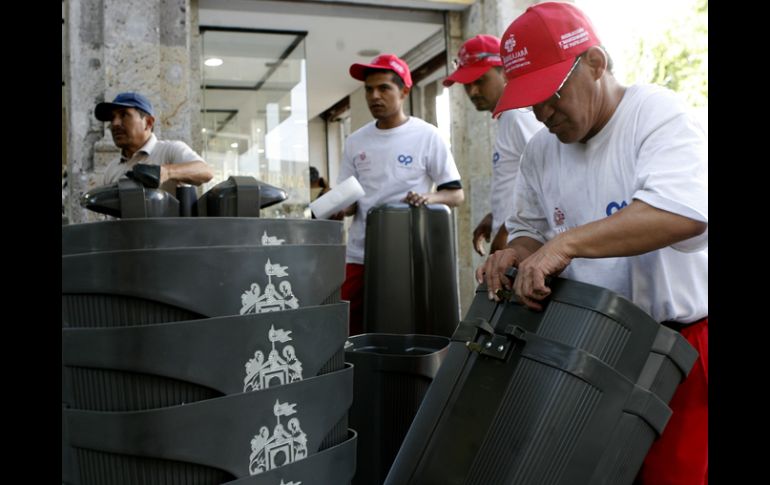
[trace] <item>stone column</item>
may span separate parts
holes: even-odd
[[[487,257],[479,257],[472,247],[472,232],[482,217],[490,211],[490,186],[492,171],[492,157],[497,127],[489,112],[478,112],[468,98],[462,85],[455,83],[450,90],[450,104],[452,124],[451,131],[453,151],[463,182],[465,202],[457,211],[458,256],[461,314],[466,315],[477,285],[474,274],[475,270]],[[463,12],[449,12],[447,27],[447,46],[449,59],[454,59],[460,47],[465,40],[479,34],[488,34],[500,37],[513,19],[525,11],[528,6],[539,2],[532,0],[479,0]]]
[[[75,223],[102,219],[99,215],[83,209],[78,205],[81,193],[100,185],[103,172],[109,162],[119,154],[104,123],[94,119],[93,110],[98,102],[111,100],[120,91],[138,91],[149,97],[153,104],[156,118],[155,133],[160,138],[182,140],[200,150],[200,79],[197,14],[191,14],[191,7],[197,9],[197,0],[68,0],[67,50],[69,71],[65,76],[68,127],[67,140],[69,195],[67,205],[70,222]]]

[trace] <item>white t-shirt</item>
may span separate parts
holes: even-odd
[[[707,137],[674,93],[658,86],[629,86],[608,124],[586,143],[563,144],[545,129],[531,139],[523,154],[515,192],[515,213],[506,223],[509,230],[509,241],[519,236],[528,236],[543,242],[566,230],[606,217],[637,199],[661,209],[708,223],[708,200]],[[575,258],[560,276],[608,288],[630,299],[660,322],[668,320],[690,323],[708,315],[708,231],[701,235],[649,253],[630,257],[593,259]]]
[[[127,160],[123,157],[113,160],[106,168],[103,175],[103,184],[108,185],[116,182],[137,163],[157,165],[202,161],[202,157],[182,141],[159,140],[152,133],[147,142]],[[159,187],[175,195],[177,182],[169,179]]]
[[[357,212],[349,229],[346,258],[347,263],[364,264],[365,225],[367,212],[371,208],[382,204],[400,202],[409,191],[424,193],[431,191],[434,184],[439,185],[460,180],[460,175],[451,153],[436,127],[418,118],[410,117],[406,123],[391,129],[377,129],[374,120],[353,133],[346,139],[343,157],[337,183],[339,184],[351,175],[356,177],[366,193],[358,202]]]
[[[513,209],[515,181],[518,173],[520,158],[529,139],[545,125],[536,120],[533,112],[524,112],[516,110],[509,110],[503,112],[498,119],[498,128],[492,160],[493,166],[493,174],[491,184],[491,211],[493,216],[492,237],[496,234],[500,227],[511,214]]]

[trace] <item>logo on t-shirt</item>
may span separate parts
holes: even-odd
[[[493,155],[493,160],[492,158],[493,164],[495,164],[499,161],[500,157],[499,152],[495,152]]]
[[[404,155],[402,154],[397,157],[398,162],[403,166],[407,166],[411,164],[413,160],[413,157],[409,155]]]
[[[624,200],[620,203],[613,201],[612,201],[607,205],[606,210],[606,215],[609,216],[618,211],[622,209],[628,205],[626,201]]]
[[[557,206],[554,210],[553,217],[553,221],[555,226],[560,226],[564,225],[565,219],[565,215],[563,211],[559,208]]]
[[[358,154],[358,158],[363,161],[364,160],[366,159],[366,153],[362,151]]]

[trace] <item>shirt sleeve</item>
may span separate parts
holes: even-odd
[[[492,160],[493,164],[493,173],[490,190],[491,204],[493,219],[493,234],[497,231],[513,210],[514,192],[521,156],[528,141],[543,126],[534,116],[531,112],[524,113],[511,110],[506,112],[501,116]]]
[[[535,164],[533,157],[538,156],[538,151],[528,144],[522,155],[520,169],[516,180],[514,192],[514,207],[510,216],[506,219],[505,224],[508,233],[508,242],[519,237],[529,237],[543,243],[547,242],[547,233],[549,229],[548,220],[536,187],[537,179],[534,168]]]
[[[449,182],[459,181],[461,178],[454,159],[447,145],[436,128],[431,131],[432,140],[431,145],[431,156],[428,162],[428,174],[437,186],[445,184]]]
[[[170,156],[168,159],[163,161],[162,164],[181,163],[186,163],[198,161],[203,161],[202,157],[184,142],[180,141],[173,141],[173,149],[168,152]]]
[[[673,93],[661,93],[650,98],[646,116],[640,117],[640,128],[637,133],[638,160],[636,170],[636,190],[632,197],[655,207],[695,220],[708,223],[708,197],[707,140],[704,132]],[[707,229],[702,235],[671,245],[675,249],[686,252],[702,250],[707,245],[708,235]]]

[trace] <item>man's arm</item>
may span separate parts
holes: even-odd
[[[160,180],[161,184],[168,180],[173,180],[179,183],[185,183],[197,186],[207,182],[213,178],[213,173],[208,164],[201,160],[190,162],[176,163],[161,165]]]
[[[472,236],[472,242],[474,250],[481,256],[486,256],[486,250],[482,244],[482,240],[490,241],[493,219],[492,213],[491,212],[484,216],[474,230]]]
[[[706,231],[708,223],[656,208],[639,200],[633,200],[631,204],[608,217],[569,230],[558,235],[525,259],[519,261],[518,272],[513,288],[519,300],[529,307],[538,310],[543,309],[539,303],[550,294],[550,289],[545,286],[545,277],[549,275],[558,275],[575,258],[600,258],[633,256],[656,250],[700,235]],[[501,283],[493,281],[490,290],[494,293]]]
[[[505,224],[501,224],[501,225],[491,244],[490,251],[492,253],[498,250],[505,248],[507,240],[508,234]]]

